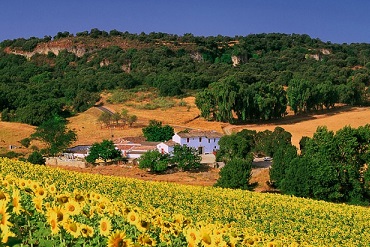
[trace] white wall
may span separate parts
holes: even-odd
[[[180,144],[181,145],[187,145],[188,147],[192,147],[197,149],[197,151],[200,146],[203,150],[203,154],[213,153],[214,150],[218,150],[219,148],[218,142],[220,138],[211,138],[209,139],[203,136],[204,137],[198,137],[182,138],[176,134],[175,134],[172,139],[174,141]]]

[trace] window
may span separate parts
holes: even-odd
[[[187,138],[187,143],[189,143],[189,138]]]
[[[203,141],[202,140],[201,136],[200,138],[199,136],[199,142]]]
[[[210,143],[210,139],[208,139],[208,143]]]

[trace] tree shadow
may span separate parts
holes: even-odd
[[[278,119],[264,120],[242,121],[237,121],[237,120],[231,125],[239,125],[256,124],[277,125],[286,125],[298,123],[310,120],[313,120],[319,118],[316,116],[324,116],[322,117],[336,115],[344,112],[348,112],[352,111],[354,107],[352,106],[345,105],[343,106],[336,106],[335,108],[319,110],[316,110],[305,113],[298,113],[300,114],[286,116],[282,118]]]
[[[200,167],[193,169],[187,171],[187,172],[192,173],[196,173],[207,172],[211,170],[212,168],[207,164],[201,164]]]

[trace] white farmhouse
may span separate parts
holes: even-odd
[[[176,144],[182,145],[187,145],[188,147],[192,147],[198,150],[199,154],[211,154],[216,152],[219,148],[218,142],[223,135],[215,131],[187,130],[189,131],[184,131],[176,133],[172,138],[172,140],[167,142],[163,142],[157,145],[158,150],[163,153],[169,153],[173,150],[173,146]]]

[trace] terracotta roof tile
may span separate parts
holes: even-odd
[[[191,130],[188,132],[180,132],[176,134],[183,138],[200,137],[215,138],[219,138],[223,136],[222,134],[215,131],[209,131],[195,130]]]

